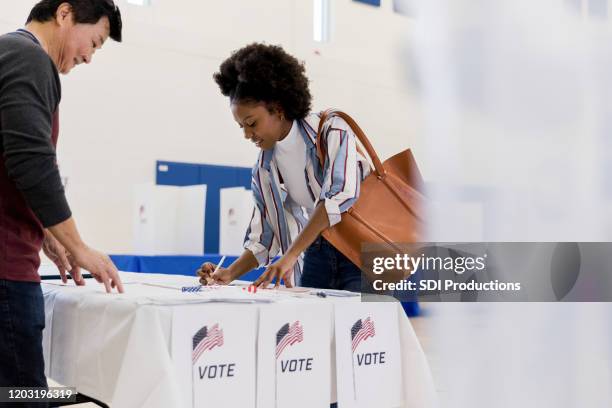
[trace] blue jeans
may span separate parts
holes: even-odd
[[[361,289],[361,270],[320,235],[305,252],[301,286],[325,289],[335,289],[353,291],[358,293]]]
[[[48,387],[44,371],[44,363],[42,345],[42,334],[45,324],[44,301],[41,288],[39,283],[0,280],[0,387]],[[15,406],[24,407],[28,406],[37,407],[44,407],[48,404],[27,404],[23,403]],[[5,403],[0,403],[1,407],[12,406]]]

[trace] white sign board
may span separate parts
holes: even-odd
[[[331,362],[330,357],[331,321],[332,305],[305,301],[296,304],[260,306],[260,317],[258,349],[257,408],[329,408],[330,400]]]
[[[336,303],[335,311],[337,386],[338,406],[345,408],[395,408],[401,406],[402,394],[402,379],[397,304],[393,302],[385,303]]]
[[[224,304],[219,306],[213,305],[183,306],[173,307],[172,338],[172,358],[185,407],[230,407],[255,408],[256,360],[256,338],[257,310],[251,305],[238,305]]]
[[[254,207],[254,203],[251,191],[241,187],[236,187],[232,188],[222,188],[220,191],[220,253],[226,255],[241,255],[244,250],[243,246],[245,234],[249,225]]]
[[[202,255],[204,251],[204,233],[206,186],[202,185],[181,187],[157,185],[150,183],[135,186],[134,193],[133,216],[133,231],[134,253],[141,255]]]

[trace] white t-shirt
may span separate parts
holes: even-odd
[[[305,175],[307,155],[306,146],[302,136],[299,130],[297,121],[294,121],[291,129],[289,133],[283,140],[276,143],[274,154],[274,159],[283,179],[285,187],[290,197],[298,204],[303,207],[310,213],[314,208],[314,201],[309,191]]]

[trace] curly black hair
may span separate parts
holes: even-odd
[[[282,47],[257,43],[253,43],[233,52],[220,66],[219,71],[213,75],[214,81],[218,84],[223,95],[228,96],[231,101],[249,101],[266,103],[270,110],[280,105],[288,120],[302,119],[307,116],[311,108],[311,95],[309,89],[309,81],[305,74],[305,66],[295,58],[284,51]]]

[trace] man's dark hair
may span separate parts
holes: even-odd
[[[32,21],[45,22],[51,20],[55,17],[58,7],[63,3],[69,3],[72,8],[75,23],[80,24],[96,24],[104,16],[108,17],[110,25],[110,38],[118,42],[122,41],[122,21],[119,9],[112,0],[42,0],[37,3],[30,12],[26,24]]]
[[[221,65],[218,72],[213,76],[223,95],[228,96],[231,101],[244,101],[263,102],[267,104],[269,109],[279,104],[288,120],[302,119],[307,116],[311,108],[311,96],[304,66],[294,57],[285,52],[282,47],[257,43],[253,43],[233,52]]]

